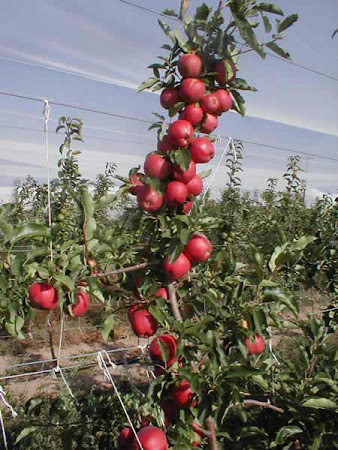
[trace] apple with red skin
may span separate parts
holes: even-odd
[[[203,182],[201,178],[197,175],[195,175],[186,185],[189,195],[197,196],[198,195],[203,191]]]
[[[193,201],[190,199],[188,199],[182,206],[182,213],[184,214],[188,214],[191,210],[193,206]]]
[[[169,126],[168,131],[168,137],[170,144],[177,148],[178,147],[187,147],[194,138],[194,131],[193,127],[189,121],[183,120],[176,120]]]
[[[166,288],[162,288],[158,289],[153,296],[156,297],[161,297],[165,299],[166,300],[168,300],[168,293]]]
[[[198,426],[194,421],[192,426],[193,430],[198,436],[197,439],[199,440],[194,441],[192,444],[193,447],[198,447],[203,439],[204,437],[204,436],[200,430],[199,430]]]
[[[169,256],[167,255],[165,256],[163,264],[163,269],[165,274],[167,278],[173,281],[178,279],[187,274],[191,268],[191,264],[189,259],[182,253],[181,253],[177,259],[173,262],[169,264]]]
[[[140,425],[140,428],[143,428],[148,426],[151,425],[151,417],[149,414],[143,418]]]
[[[164,202],[169,206],[172,207],[178,206],[182,204],[186,199],[188,195],[188,191],[187,186],[183,183],[179,181],[172,181],[167,184],[163,197]]]
[[[217,89],[215,93],[219,101],[219,114],[226,112],[231,109],[233,101],[231,96],[229,92],[227,90],[223,89]]]
[[[160,407],[163,409],[165,418],[164,421],[165,427],[167,428],[169,424],[175,422],[175,421],[177,417],[178,410],[171,400],[162,400],[160,403]]]
[[[179,119],[189,121],[193,126],[201,122],[203,118],[203,112],[202,108],[198,105],[192,104],[188,104],[183,111],[179,114]]]
[[[213,145],[209,139],[205,137],[198,137],[193,140],[190,146],[190,151],[192,160],[196,163],[207,163],[213,158],[215,153]]]
[[[196,165],[195,163],[192,159],[190,162],[187,170],[183,170],[178,164],[174,164],[172,168],[172,177],[177,181],[179,181],[186,184],[187,183],[191,180],[192,180],[196,173]]]
[[[146,156],[144,167],[144,171],[147,176],[161,180],[165,180],[169,177],[171,170],[171,164],[162,156],[156,153],[151,153]]]
[[[247,348],[248,352],[249,355],[258,354],[263,352],[265,347],[265,344],[263,339],[260,335],[256,334],[253,341],[252,338],[248,338],[245,340],[245,344]]]
[[[154,363],[162,365],[164,364],[169,367],[177,360],[176,356],[177,342],[173,336],[168,334],[164,334],[156,337],[151,343],[149,347],[149,353],[150,357]],[[168,360],[164,361],[160,346],[159,341],[168,349]]]
[[[205,236],[198,234],[194,234],[189,241],[185,246],[183,252],[188,257],[191,262],[203,262],[207,260],[211,256],[212,250],[212,246],[209,240]]]
[[[202,63],[201,59],[198,55],[192,54],[184,54],[178,61],[177,67],[179,72],[183,78],[197,78],[201,75],[202,71]]]
[[[204,96],[201,101],[201,107],[204,113],[217,114],[219,114],[221,107],[220,109],[220,104],[219,97],[215,94],[217,93],[213,93]]]
[[[179,93],[178,89],[169,87],[166,87],[162,92],[160,96],[160,101],[161,105],[164,109],[168,109],[172,107],[177,103],[179,102]]]
[[[144,305],[140,304],[136,304],[138,305],[133,305],[129,308],[128,313],[128,317],[134,332],[138,337],[145,338],[152,336],[157,332],[158,324],[154,316],[152,316],[150,312],[146,309]]]
[[[198,130],[202,133],[210,134],[211,133],[217,128],[218,124],[218,120],[217,116],[212,114],[206,113],[200,125],[200,130]]]
[[[180,97],[184,102],[189,103],[195,103],[200,101],[203,97],[205,93],[205,83],[197,78],[184,78],[181,83],[179,90]]]
[[[90,297],[88,293],[84,291],[80,291],[76,293],[76,303],[72,305],[72,311],[73,315],[77,317],[83,315],[88,311],[90,303]]]
[[[138,190],[145,185],[144,180],[144,175],[140,173],[136,173],[131,177],[130,182],[131,186],[132,185],[129,189],[129,193],[133,195],[137,195]]]
[[[157,210],[161,208],[163,202],[163,198],[158,192],[148,185],[145,185],[139,189],[137,193],[137,201],[140,208],[146,211],[152,212]]]
[[[35,308],[49,310],[54,310],[58,306],[59,302],[58,293],[54,286],[42,282],[40,283],[33,283],[29,288],[29,298],[31,303]]]
[[[124,450],[130,450],[130,449],[133,444],[135,436],[131,428],[130,427],[126,427],[121,430],[118,440],[118,445],[119,449]]]
[[[168,447],[168,442],[165,433],[159,428],[151,425],[141,429],[137,434],[138,438],[142,444],[143,450],[166,450]],[[133,450],[139,450],[140,447],[135,437],[133,446]]]
[[[222,60],[224,61],[220,61],[216,62],[214,70],[217,74],[215,78],[218,84],[223,85],[227,83],[231,83],[234,79],[236,75],[236,71],[234,65],[228,60]],[[233,73],[229,75],[226,69],[226,65],[230,65]]]
[[[188,380],[182,379],[184,380],[181,380],[180,384],[175,386],[174,387],[171,392],[171,398],[176,407],[180,409],[182,408],[186,408],[190,406],[196,406],[197,402],[196,398],[192,403],[192,401],[195,395],[192,391],[191,388],[190,382]]]
[[[167,153],[169,151],[174,149],[175,147],[171,144],[167,135],[164,135],[161,141],[158,142],[157,147],[158,151],[159,151],[163,153]]]

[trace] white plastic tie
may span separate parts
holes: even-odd
[[[216,144],[221,144],[222,138],[221,140],[221,136],[219,133],[216,137],[216,141],[215,139]]]
[[[97,360],[98,364],[104,375],[107,380],[111,382],[124,412],[138,444],[139,444],[141,450],[145,450],[144,449],[140,441],[127,410],[119,393],[119,392],[106,364],[104,357],[105,356],[113,369],[117,366],[112,362],[106,350],[101,351],[97,352]]]

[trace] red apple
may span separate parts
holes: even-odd
[[[179,114],[179,119],[188,121],[193,125],[195,125],[201,122],[203,118],[203,111],[201,107],[194,104],[188,104],[183,111]]]
[[[171,281],[176,280],[180,278],[188,273],[191,267],[191,264],[189,259],[182,253],[181,253],[177,259],[173,262],[169,264],[169,256],[167,255],[165,256],[163,264],[163,269],[165,274],[168,279],[173,280]]]
[[[218,120],[217,116],[212,114],[206,113],[200,125],[200,130],[198,130],[202,133],[210,134],[211,133],[217,128],[218,124]]]
[[[154,363],[162,365],[165,363],[166,367],[169,367],[177,360],[176,355],[177,343],[175,338],[172,335],[167,334],[161,335],[156,337],[151,343],[149,347],[149,353],[150,357]],[[168,350],[168,357],[166,361],[164,360],[159,343],[159,340]]]
[[[162,92],[160,96],[160,102],[162,107],[166,109],[168,109],[172,107],[177,103],[179,102],[179,93],[178,89],[169,87],[166,87]]]
[[[78,291],[76,295],[76,304],[72,304],[72,311],[74,316],[81,316],[85,314],[88,311],[90,303],[90,297],[88,293],[84,291]]]
[[[121,450],[130,450],[131,446],[133,445],[134,439],[134,434],[131,428],[130,427],[126,427],[121,430],[118,440],[118,445]]]
[[[143,304],[137,304],[139,305],[134,305],[129,308],[128,313],[128,317],[134,332],[138,337],[146,338],[154,335],[158,328],[158,324],[155,318],[148,311]]]
[[[175,385],[171,392],[171,398],[177,408],[186,408],[190,406],[196,406],[196,400],[191,403],[195,394],[192,392],[190,383],[188,380],[182,379],[179,385]]]
[[[203,190],[203,182],[201,178],[197,175],[195,175],[186,185],[189,195],[193,195],[196,196],[200,194]]]
[[[153,426],[149,426],[141,429],[137,434],[140,441],[144,450],[166,450],[168,447],[168,442],[165,434],[162,430],[157,427]],[[134,442],[133,450],[139,450],[140,447],[135,437]]]
[[[161,297],[165,299],[166,300],[168,300],[168,293],[166,288],[160,288],[159,290],[155,292],[154,297]]]
[[[192,443],[193,448],[194,447],[198,447],[199,446],[201,442],[204,437],[204,436],[200,430],[195,422],[194,421],[192,427],[194,432],[195,432],[197,436],[196,437],[197,440]]]
[[[49,310],[53,310],[59,305],[58,293],[54,286],[50,285],[46,283],[33,283],[29,288],[29,298],[32,304],[36,308]]]
[[[144,186],[144,175],[140,173],[135,173],[130,180],[131,187],[129,189],[129,193],[133,195],[137,195],[138,190],[142,187]]]
[[[164,135],[161,141],[158,142],[157,147],[158,151],[165,153],[169,151],[174,149],[174,146],[171,144],[167,135]]]
[[[231,96],[229,92],[227,90],[223,89],[218,89],[215,93],[219,101],[219,114],[225,112],[226,112],[231,109],[233,101]]]
[[[223,85],[227,83],[231,83],[234,79],[236,75],[236,71],[234,65],[228,60],[222,60],[224,61],[220,61],[216,62],[215,68],[214,71],[218,73],[215,77],[216,81],[221,85]]]
[[[138,286],[144,281],[144,276],[142,275],[136,275],[135,277],[134,275],[134,280],[135,286],[133,287],[133,291],[134,297],[138,298],[136,299],[142,300],[142,296],[140,294],[138,290]]]
[[[208,138],[202,137],[198,137],[193,140],[190,146],[190,151],[192,160],[197,163],[208,163],[214,156],[214,146]]]
[[[183,183],[179,181],[172,181],[167,184],[163,197],[164,202],[169,206],[174,207],[179,205],[183,203],[186,199],[188,195],[188,191],[187,186]]]
[[[165,418],[164,423],[165,421],[165,427],[167,428],[169,424],[175,422],[177,416],[178,410],[175,406],[171,400],[162,400],[160,403],[161,408],[163,409]]]
[[[178,61],[177,67],[179,72],[183,78],[189,78],[187,77],[195,78],[199,77],[201,75],[202,69],[202,62],[199,56],[198,56],[194,54],[184,54]]]
[[[145,185],[138,190],[137,195],[137,202],[141,209],[148,211],[156,211],[162,206],[163,200],[162,196],[155,190],[151,187],[149,185]]]
[[[265,345],[264,341],[260,335],[256,334],[254,340],[251,339],[253,338],[248,338],[245,340],[245,344],[247,348],[248,352],[249,355],[258,354],[264,351]]]
[[[184,254],[188,257],[191,262],[203,262],[207,260],[211,256],[212,250],[212,246],[209,240],[204,236],[198,234],[194,234],[188,243],[184,246]]]
[[[143,428],[148,426],[151,425],[151,417],[149,414],[143,418],[140,425],[140,428]]]
[[[196,172],[196,165],[195,163],[192,159],[190,162],[187,170],[182,170],[180,166],[178,164],[174,164],[172,168],[172,175],[174,179],[181,182],[186,184],[187,183],[195,176]]]
[[[191,123],[185,120],[176,120],[169,126],[168,131],[168,137],[170,144],[177,148],[178,147],[187,147],[193,139],[194,135],[194,131]]]
[[[184,214],[188,214],[191,210],[193,206],[193,201],[190,199],[186,201],[182,206],[182,213]]]
[[[144,165],[144,171],[147,176],[159,179],[160,180],[164,180],[168,178],[170,174],[171,170],[171,164],[162,156],[156,153],[151,153],[147,155]]]
[[[205,93],[205,83],[197,78],[184,78],[181,83],[179,90],[179,94],[181,99],[187,103],[195,103],[200,101],[203,97]]]
[[[220,102],[218,97],[215,92],[204,96],[201,101],[201,107],[204,113],[217,114],[219,114],[220,108]]]

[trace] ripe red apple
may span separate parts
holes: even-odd
[[[198,435],[196,437],[197,440],[192,443],[193,448],[194,447],[198,447],[199,446],[201,442],[204,437],[204,436],[200,430],[195,422],[194,421],[192,427],[194,432]]]
[[[172,107],[177,103],[179,102],[179,92],[177,88],[166,87],[162,92],[160,96],[160,102],[162,107],[166,109],[168,109]]]
[[[177,344],[176,340],[173,336],[168,334],[164,334],[156,337],[151,343],[149,347],[149,353],[150,357],[154,363],[162,365],[164,364],[169,367],[177,360],[176,355]],[[159,340],[168,350],[168,356],[167,360],[164,360],[159,343]]]
[[[141,209],[148,211],[156,211],[162,206],[163,200],[162,196],[155,190],[151,187],[149,185],[145,185],[138,190],[137,195],[137,202]]]
[[[140,428],[143,428],[148,426],[151,425],[151,417],[149,414],[143,418],[140,425]]]
[[[212,114],[206,113],[200,125],[200,132],[203,133],[209,134],[211,133],[217,128],[218,124],[218,120],[217,116]]]
[[[188,121],[193,125],[195,125],[201,122],[203,118],[203,112],[202,108],[198,105],[192,104],[188,104],[183,111],[179,114],[179,119]]]
[[[165,256],[163,264],[163,269],[165,274],[168,279],[173,280],[171,281],[176,280],[180,278],[188,273],[191,267],[191,264],[189,259],[182,253],[181,253],[177,259],[173,262],[169,264],[169,259],[168,255]]]
[[[251,339],[253,338],[248,338],[245,340],[245,344],[247,348],[248,352],[249,355],[258,354],[264,351],[265,345],[264,341],[260,335],[256,334],[254,340]]]
[[[133,305],[129,308],[128,313],[128,317],[134,332],[138,337],[146,338],[154,335],[158,328],[158,324],[155,318],[148,311],[142,303],[137,305]]]
[[[154,297],[162,297],[166,300],[168,300],[168,293],[166,288],[160,288],[159,290],[155,292]]]
[[[207,260],[211,256],[212,250],[212,246],[210,242],[206,237],[199,234],[194,234],[184,248],[184,254],[188,257],[191,262],[203,262]]]
[[[171,164],[162,156],[156,153],[151,153],[147,155],[144,165],[144,171],[146,175],[154,178],[158,178],[160,180],[164,180],[168,178],[170,174],[171,170]]]
[[[176,120],[169,126],[168,131],[168,137],[170,144],[177,148],[178,147],[187,147],[193,139],[194,135],[194,131],[191,123],[185,120]]]
[[[190,199],[186,201],[182,206],[182,213],[184,214],[188,214],[191,210],[193,206],[193,201]]]
[[[193,140],[190,146],[190,151],[192,160],[197,163],[208,163],[214,156],[214,146],[208,138],[202,137],[198,137]]]
[[[217,89],[215,93],[219,101],[219,114],[226,112],[231,109],[233,101],[231,96],[229,92],[227,90],[223,89]]]
[[[166,450],[168,447],[168,442],[165,434],[162,430],[157,427],[153,426],[149,426],[141,429],[137,434],[140,441],[144,450]],[[139,450],[140,447],[135,437],[134,442],[133,450]]]
[[[32,304],[36,308],[50,310],[54,310],[58,306],[59,302],[58,294],[57,290],[53,286],[46,283],[33,283],[29,288],[29,298]]]
[[[178,61],[177,67],[179,72],[183,78],[189,78],[187,77],[195,78],[199,77],[201,75],[202,69],[202,62],[199,56],[198,56],[194,54],[184,54]]]
[[[85,314],[88,311],[90,303],[90,297],[88,293],[84,291],[78,291],[76,295],[76,304],[72,304],[72,311],[74,316],[81,316]]]
[[[166,428],[167,428],[169,424],[175,422],[175,421],[177,417],[178,410],[175,406],[171,400],[162,400],[160,403],[161,408],[163,409],[165,418],[164,423]]]
[[[182,170],[180,166],[178,164],[174,164],[172,168],[172,175],[174,179],[181,182],[186,184],[187,183],[195,176],[196,172],[196,165],[195,163],[192,159],[190,162],[187,170]]]
[[[195,394],[192,392],[190,383],[188,380],[182,379],[179,385],[175,385],[171,392],[171,398],[173,402],[177,408],[185,408],[191,405],[192,406],[196,406],[197,403],[195,399],[192,403]]]
[[[140,173],[135,173],[130,180],[131,187],[129,189],[129,193],[133,195],[137,195],[138,190],[142,187],[144,186],[144,175]]]
[[[174,207],[179,205],[183,203],[186,199],[188,195],[188,191],[187,186],[183,183],[179,181],[172,181],[167,184],[163,197],[164,202],[169,206]]]
[[[231,83],[234,79],[236,75],[236,71],[234,65],[228,60],[224,60],[216,62],[214,71],[218,73],[215,77],[216,81],[221,85],[223,85],[227,83]]]
[[[203,191],[203,182],[201,178],[197,175],[195,175],[186,185],[189,195],[197,196],[198,195]]]
[[[158,151],[165,153],[169,151],[174,149],[174,146],[171,144],[167,135],[164,135],[161,141],[158,142],[157,147]]]
[[[201,107],[204,113],[217,114],[219,114],[220,108],[220,102],[218,97],[215,92],[210,94],[206,95],[202,98],[201,103]]]
[[[130,427],[126,427],[121,430],[118,440],[118,445],[119,449],[124,450],[130,450],[130,449],[133,444],[135,435]]]
[[[179,90],[179,94],[181,99],[187,103],[195,103],[200,101],[203,97],[205,93],[205,83],[197,78],[184,78],[181,83]]]

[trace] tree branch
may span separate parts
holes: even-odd
[[[175,320],[176,320],[182,323],[183,321],[181,314],[179,310],[177,301],[175,287],[173,284],[174,283],[168,283],[167,288],[169,297],[169,301]]]
[[[209,450],[218,450],[218,447],[216,435],[214,421],[210,416],[205,422],[206,426],[207,429],[210,434],[209,438]]]
[[[245,406],[246,407],[252,406],[256,406],[270,409],[276,412],[283,413],[284,413],[284,410],[271,404],[270,402],[262,402],[257,400],[251,399],[247,399],[249,400],[244,400],[241,402],[236,402],[236,403],[229,406],[230,408],[237,407],[241,405]]]
[[[125,273],[133,271],[147,267],[149,264],[148,262],[144,262],[136,265],[123,268],[112,271],[101,273],[89,275],[92,277],[104,277],[117,274]]]

